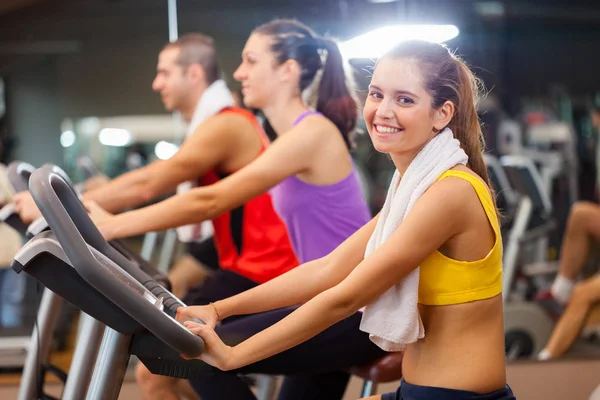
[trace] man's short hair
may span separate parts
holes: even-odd
[[[180,51],[176,61],[184,70],[193,64],[199,64],[203,69],[205,73],[205,79],[209,85],[221,78],[221,70],[220,65],[214,44],[214,40],[210,37],[199,33],[191,33],[180,36],[175,42],[167,44],[163,49],[174,48],[178,48]]]

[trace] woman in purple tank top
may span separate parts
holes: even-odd
[[[276,210],[285,222],[296,253],[301,262],[307,262],[327,255],[357,229],[356,223],[360,221],[367,222],[370,217],[360,189],[358,176],[352,165],[350,172],[342,179],[334,183],[322,185],[308,182],[297,174],[289,177],[272,189],[271,193]],[[325,117],[319,111],[309,110],[299,115],[292,125],[296,127],[308,117],[315,116]],[[331,168],[347,169],[343,162],[341,167],[334,165],[334,160],[330,160],[332,164]]]
[[[197,316],[213,326],[219,321],[225,319],[215,330],[226,343],[234,336],[236,341],[247,339],[289,315],[296,307],[288,307],[268,312],[284,293],[287,300],[295,298],[290,304],[300,303],[314,294],[306,292],[318,282],[335,280],[328,271],[311,262],[327,255],[370,220],[370,212],[362,194],[359,179],[350,155],[357,116],[357,105],[348,87],[341,55],[336,43],[319,37],[307,27],[295,21],[276,20],[257,28],[248,40],[242,54],[242,63],[233,76],[242,83],[243,102],[249,107],[261,110],[277,138],[267,151],[253,164],[269,170],[277,179],[276,185],[269,181],[263,183],[272,195],[274,207],[285,223],[298,258],[304,265],[264,284],[270,286],[268,297],[250,299],[243,293],[207,306],[187,307],[186,314]],[[385,355],[359,328],[361,315],[357,312],[299,346],[233,372],[285,375],[278,400],[329,400],[342,399],[350,376],[347,371],[352,367],[375,361]],[[236,373],[216,371],[211,375],[194,380],[190,383],[203,400],[222,399],[256,399]],[[316,104],[311,108],[302,98],[311,87],[317,87]],[[250,185],[259,186],[256,182],[247,182],[236,180],[241,190],[249,190]],[[227,316],[254,314],[227,324]],[[321,82],[314,82],[319,74]]]
[[[107,216],[97,209],[91,213],[98,227],[106,238],[126,237],[212,219],[217,215],[234,208],[269,190],[276,211],[285,223],[297,257],[304,265],[266,283],[272,287],[268,297],[241,301],[235,296],[204,306],[189,307],[188,312],[214,326],[225,319],[215,330],[225,342],[244,340],[288,316],[297,307],[288,307],[269,312],[284,292],[289,305],[301,303],[315,294],[306,290],[315,286],[315,282],[331,282],[337,278],[312,261],[326,256],[370,220],[371,216],[350,153],[359,108],[351,93],[338,46],[332,41],[320,37],[302,23],[290,20],[274,20],[255,29],[248,40],[242,54],[242,63],[233,76],[241,82],[245,106],[261,110],[278,137],[261,156],[245,167],[212,185],[196,188],[154,205],[115,216]],[[351,367],[374,361],[386,354],[370,341],[367,334],[359,330],[361,314],[357,313],[336,324],[302,345],[244,368],[243,373],[260,373],[286,376],[279,395],[280,400],[321,399],[333,400],[342,398],[350,376],[347,370]],[[248,386],[234,373],[216,372],[190,383],[203,400],[222,399],[256,399]],[[228,316],[253,314],[229,321]],[[315,97],[314,105],[303,99]],[[290,278],[296,283],[290,287]]]
[[[255,162],[232,176],[241,175],[235,182],[239,191],[254,192],[260,186],[248,172],[254,167],[262,169],[262,190],[270,190],[275,208],[287,226],[290,238],[300,262],[308,263],[264,284],[273,286],[269,298],[257,298],[239,303],[236,296],[206,306],[188,307],[189,312],[214,325],[219,320],[226,320],[215,329],[226,343],[231,336],[243,340],[286,317],[295,307],[266,312],[283,292],[293,292],[299,304],[307,296],[306,289],[313,286],[312,282],[332,279],[325,270],[312,268],[310,261],[324,257],[371,219],[370,212],[362,194],[359,179],[350,155],[358,108],[349,88],[340,52],[335,42],[319,37],[307,27],[295,21],[276,20],[257,28],[248,40],[242,54],[242,63],[233,76],[241,82],[244,103],[249,107],[261,110],[277,138],[267,151]],[[350,376],[349,368],[376,360],[385,354],[359,328],[361,316],[355,313],[300,346],[234,372],[286,375],[279,395],[279,400],[314,399],[333,400],[342,398]],[[191,381],[192,386],[203,400],[222,399],[256,399],[250,389],[235,373],[217,371],[213,374]],[[317,87],[316,102],[312,107],[301,98],[313,87]],[[254,314],[227,324],[227,316]],[[288,284],[290,277],[299,284],[292,286]],[[270,173],[277,181],[272,180],[263,176]],[[320,82],[314,82],[319,74]]]

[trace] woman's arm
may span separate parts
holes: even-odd
[[[109,218],[95,218],[95,222],[107,239],[120,238],[142,234],[151,231],[158,231],[212,219],[225,212],[239,206],[265,192],[288,177],[309,169],[319,144],[319,138],[323,132],[318,129],[300,131],[295,128],[283,135],[260,156],[254,161],[230,176],[212,185],[193,189],[183,194],[175,196],[156,204]]]
[[[367,243],[374,229],[378,217],[376,216],[346,240],[327,256],[304,264],[252,289],[226,299],[213,303],[216,312],[221,319],[236,315],[252,314],[298,304],[306,301],[341,282],[363,259]],[[195,317],[201,319],[202,315],[195,315],[194,310],[198,308],[193,306],[178,309],[178,320]]]
[[[234,369],[253,363],[289,349],[309,339],[339,321],[351,315],[363,306],[371,302],[400,281],[419,265],[429,255],[444,244],[448,239],[464,230],[468,211],[464,205],[474,191],[468,192],[469,182],[446,179],[435,184],[418,201],[411,212],[390,238],[359,264],[345,279],[335,286],[321,293],[276,324],[232,348],[224,345],[211,328],[191,323],[185,323],[193,332],[201,335],[207,343],[207,353],[200,358],[222,369]]]

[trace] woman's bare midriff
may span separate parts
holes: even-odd
[[[490,299],[456,305],[440,306],[429,306],[419,305],[419,311],[425,327],[425,338],[414,344],[407,346],[403,360],[403,376],[407,382],[415,385],[439,387],[471,391],[482,394],[504,388],[506,384],[502,303],[502,296],[498,295]]]

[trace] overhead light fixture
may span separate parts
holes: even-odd
[[[473,5],[477,13],[484,17],[495,18],[499,18],[504,17],[506,12],[505,7],[503,3],[499,1],[485,1],[481,2],[478,2]]]
[[[71,146],[75,143],[76,139],[76,137],[73,131],[68,130],[63,132],[62,133],[60,137],[60,143],[63,148],[67,148]]]
[[[344,42],[339,45],[341,53],[345,59],[372,58],[379,58],[389,50],[399,43],[404,41],[413,40],[421,40],[438,43],[442,43],[459,36],[459,29],[453,25],[396,25],[394,26],[382,27]]]
[[[155,154],[159,159],[164,160],[168,160],[178,151],[178,147],[174,144],[165,141],[161,141],[156,144],[155,149]]]
[[[99,136],[99,140],[101,144],[108,146],[122,147],[128,145],[132,140],[132,134],[128,131],[124,129],[109,128],[105,128],[100,131]]]

